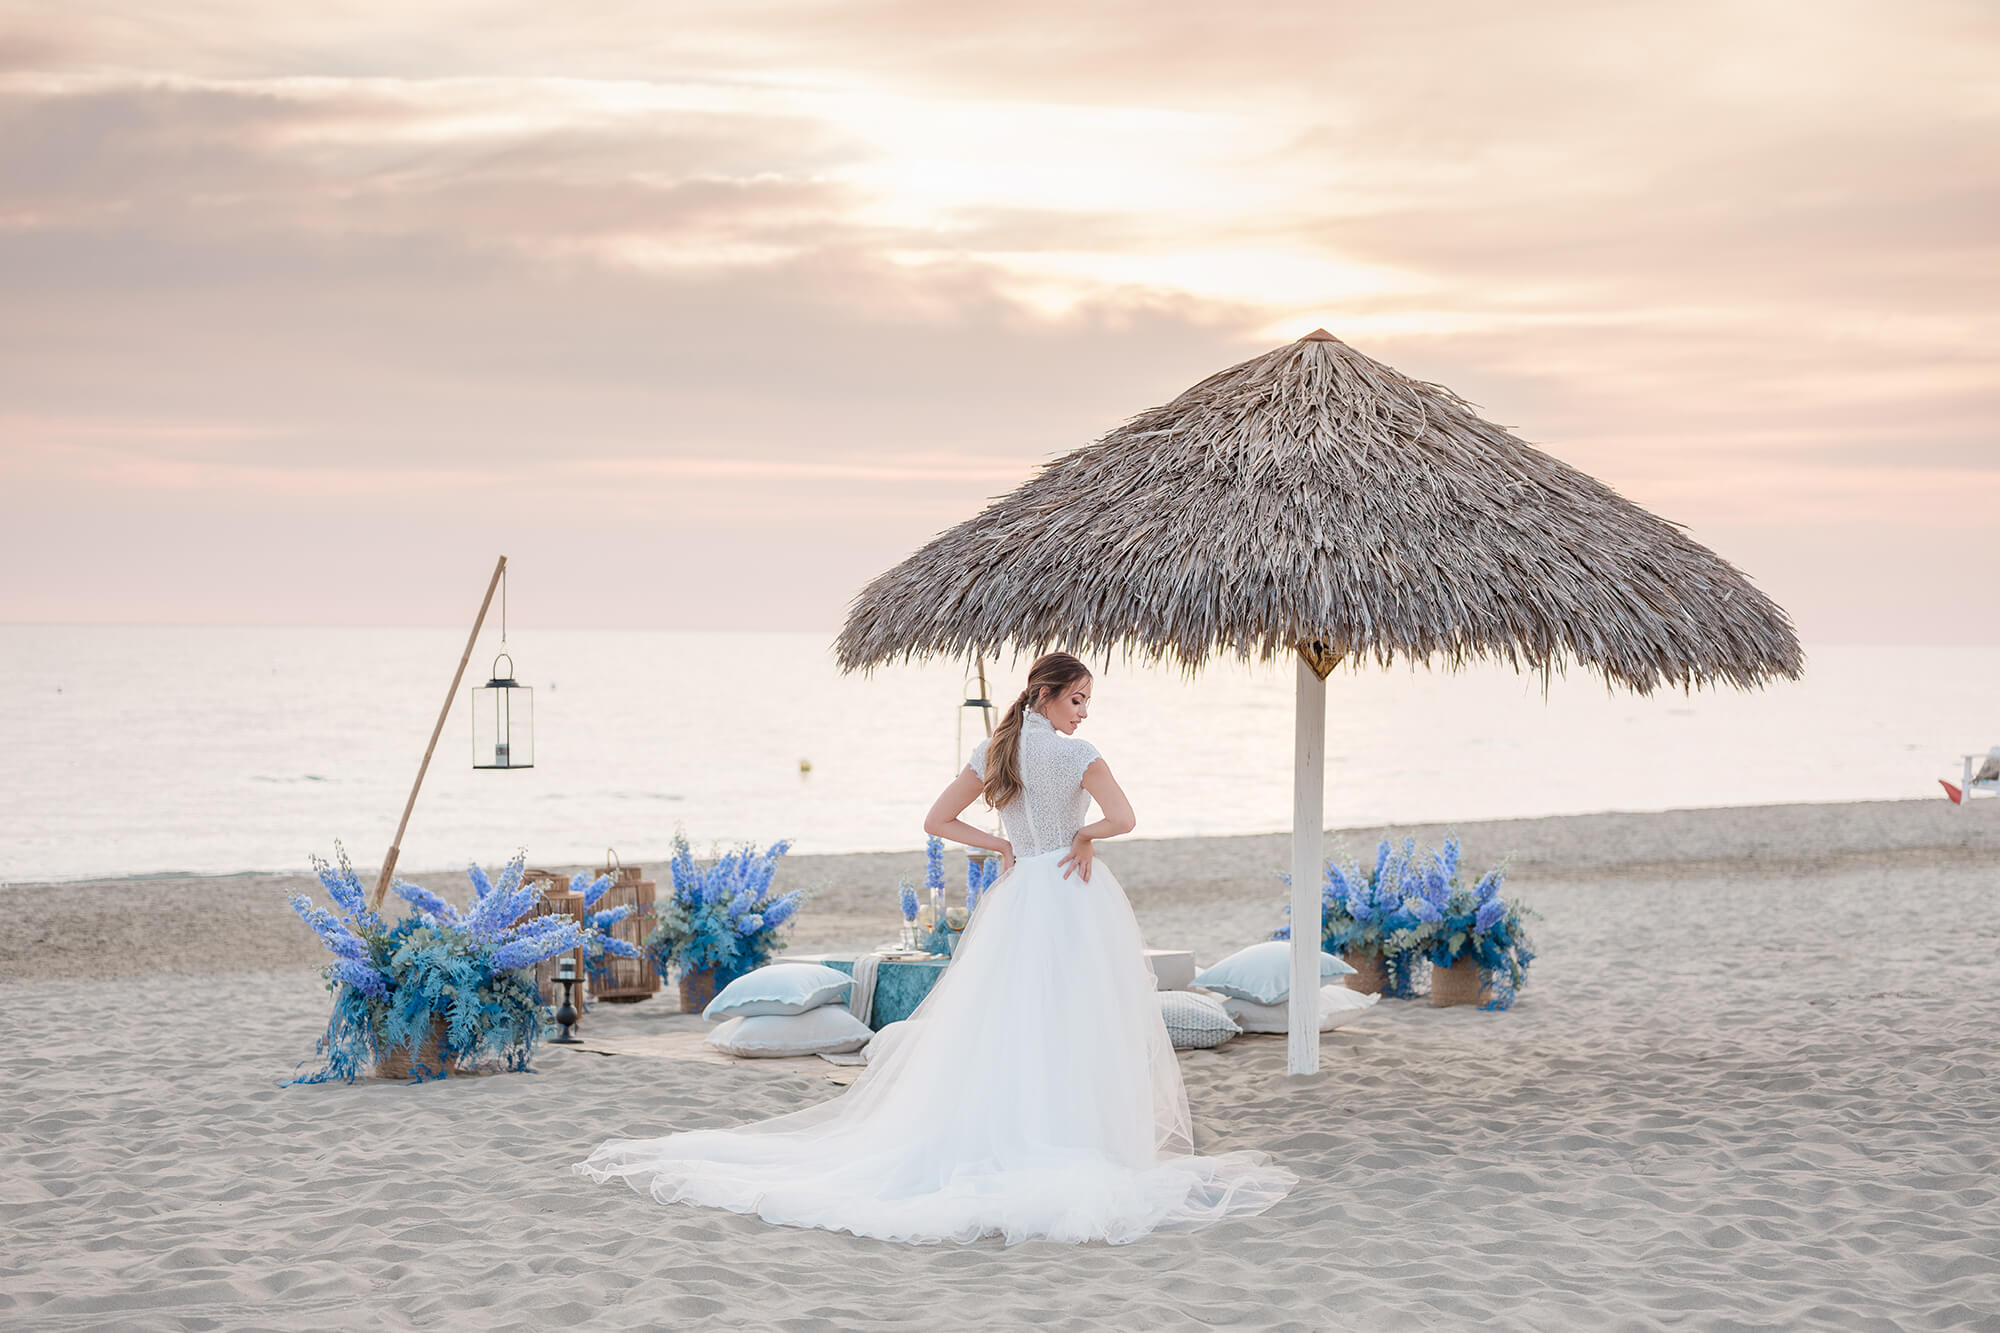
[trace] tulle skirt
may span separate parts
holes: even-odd
[[[914,1243],[979,1239],[1131,1242],[1156,1231],[1183,1231],[1263,1211],[1284,1197],[1297,1178],[1259,1151],[1193,1156],[1188,1103],[1133,913],[1110,868],[1099,859],[1088,882],[1062,875],[1056,852],[1022,859],[985,894],[945,972],[897,1040],[839,1098],[737,1129],[682,1132],[655,1139],[606,1141],[572,1170],[600,1182],[618,1177],[662,1203],[689,1203],[755,1214],[770,1222]]]

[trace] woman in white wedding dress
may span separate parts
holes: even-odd
[[[1121,1243],[1264,1211],[1285,1196],[1297,1178],[1256,1151],[1194,1156],[1187,1099],[1132,909],[1093,843],[1133,828],[1130,805],[1093,746],[1072,734],[1088,712],[1091,676],[1076,657],[1054,652],[1035,661],[1025,690],[931,810],[926,830],[1003,855],[1003,874],[981,899],[947,969],[895,1041],[843,1095],[800,1111],[738,1128],[605,1142],[573,1170],[600,1181],[619,1177],[658,1200],[721,1207],[788,1225],[818,1227],[903,1242],[970,1241],[996,1232],[1010,1244],[1032,1238]],[[958,818],[982,794],[1000,810],[1006,839],[980,831]],[[1093,796],[1105,817],[1085,824]]]

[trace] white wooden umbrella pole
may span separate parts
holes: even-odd
[[[1321,984],[1319,962],[1322,929],[1320,884],[1323,861],[1325,720],[1326,694],[1324,678],[1302,652],[1297,664],[1295,790],[1291,896],[1291,972],[1289,1009],[1288,1074],[1315,1075],[1319,1068],[1318,997]]]

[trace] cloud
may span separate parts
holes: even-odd
[[[649,559],[730,552],[702,614],[831,619],[848,588],[1036,465],[1229,363],[1321,324],[1404,371],[1451,385],[1499,420],[1670,516],[1762,551],[1803,524],[1882,534],[1833,558],[1859,565],[1925,522],[1972,531],[2000,499],[1996,335],[1994,11],[1976,4],[1686,4],[1667,11],[1577,3],[1215,7],[760,3],[654,15],[586,4],[557,13],[514,3],[294,7],[202,1],[68,10],[0,4],[0,471],[17,554],[38,522],[118,543],[158,538],[147,504],[201,516],[217,570],[274,508],[329,521],[365,510],[405,524],[407,560],[441,569],[477,530],[424,516],[499,512],[586,545],[606,519],[681,535],[619,539]],[[0,602],[0,619],[114,594],[39,562],[49,587]],[[340,576],[300,554],[293,578]]]

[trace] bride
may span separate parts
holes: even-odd
[[[1263,1211],[1284,1197],[1297,1178],[1256,1151],[1193,1156],[1188,1104],[1132,909],[1108,866],[1096,860],[1095,841],[1132,830],[1132,808],[1093,745],[1073,735],[1088,715],[1091,673],[1075,656],[1050,652],[1032,664],[1026,688],[929,812],[927,832],[1001,853],[1004,873],[979,901],[950,965],[894,1043],[877,1041],[866,1071],[841,1097],[737,1129],[682,1132],[655,1139],[607,1141],[572,1169],[599,1181],[619,1177],[663,1203],[685,1202],[756,1214],[772,1223],[825,1228],[901,1242],[971,1241],[983,1236],[1122,1243]],[[980,795],[1000,811],[1006,838],[995,838],[959,818]],[[1104,817],[1086,824],[1093,797]]]

